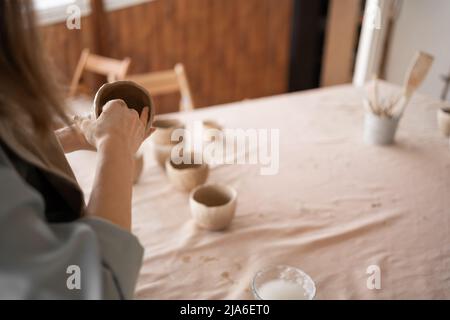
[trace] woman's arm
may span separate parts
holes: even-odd
[[[131,230],[131,205],[134,165],[134,159],[130,152],[125,151],[128,147],[119,141],[106,141],[99,146],[98,152],[96,173],[92,190],[88,205],[88,213],[104,218],[127,230]]]
[[[135,110],[127,108],[126,104],[121,100],[112,100],[105,105],[101,114],[98,119],[81,122],[80,127],[88,142],[98,150],[98,159],[95,177],[90,199],[88,203],[88,214],[104,218],[127,230],[131,229],[131,203],[134,167],[134,156],[144,139],[150,135],[152,131],[146,132],[149,111],[148,106],[144,108],[140,116]]]
[[[131,228],[131,202],[134,168],[135,164],[134,155],[143,141],[150,136],[154,129],[146,131],[149,112],[148,106],[144,108],[140,116],[135,110],[129,109],[122,100],[111,100],[104,106],[102,114],[95,121],[88,118],[82,118],[74,125],[60,129],[55,132],[66,154],[78,150],[98,150],[98,159],[94,183],[88,205],[88,214],[104,218],[128,230]]]

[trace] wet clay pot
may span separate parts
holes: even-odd
[[[154,107],[150,95],[146,89],[136,83],[129,81],[118,81],[110,83],[104,84],[97,92],[94,99],[94,112],[95,118],[99,117],[102,111],[103,106],[109,101],[117,99],[121,99],[126,103],[128,107],[137,110],[139,114],[145,106],[149,106],[149,119],[147,127],[149,128],[152,126],[154,115]]]

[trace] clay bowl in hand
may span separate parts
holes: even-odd
[[[166,173],[169,179],[176,188],[185,191],[189,192],[196,187],[206,182],[209,174],[209,166],[203,160],[201,164],[196,164],[191,161],[188,163],[176,163],[170,156],[166,161],[165,165],[166,169]],[[193,159],[193,154],[191,158]]]
[[[99,117],[102,111],[103,106],[109,101],[117,99],[121,99],[126,103],[128,107],[137,110],[140,115],[143,108],[147,106],[149,107],[149,119],[147,127],[149,129],[152,125],[154,114],[154,109],[150,95],[146,89],[139,85],[131,81],[117,81],[110,83],[104,84],[97,92],[94,99],[94,112],[95,118]]]
[[[153,123],[153,127],[157,130],[152,134],[151,139],[155,144],[164,145],[169,145],[175,142],[171,140],[172,134],[176,129],[181,129],[185,127],[182,122],[176,119],[156,119]]]
[[[208,230],[215,231],[223,230],[228,227],[234,217],[236,208],[237,198],[237,192],[233,188],[223,185],[211,184],[209,185],[201,185],[193,190],[190,195],[190,203],[191,213],[197,225]]]

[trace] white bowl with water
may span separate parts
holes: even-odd
[[[311,300],[315,297],[316,289],[315,284],[311,277],[303,271],[294,267],[282,265],[278,265],[264,269],[256,273],[252,282],[252,290],[255,298],[259,300]]]

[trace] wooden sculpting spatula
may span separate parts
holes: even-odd
[[[398,116],[402,114],[412,95],[418,88],[425,78],[433,62],[434,58],[429,54],[422,52],[417,52],[408,70],[404,83],[402,95],[399,97],[400,103],[394,103],[391,108],[394,109],[397,104],[401,105],[400,106]]]

